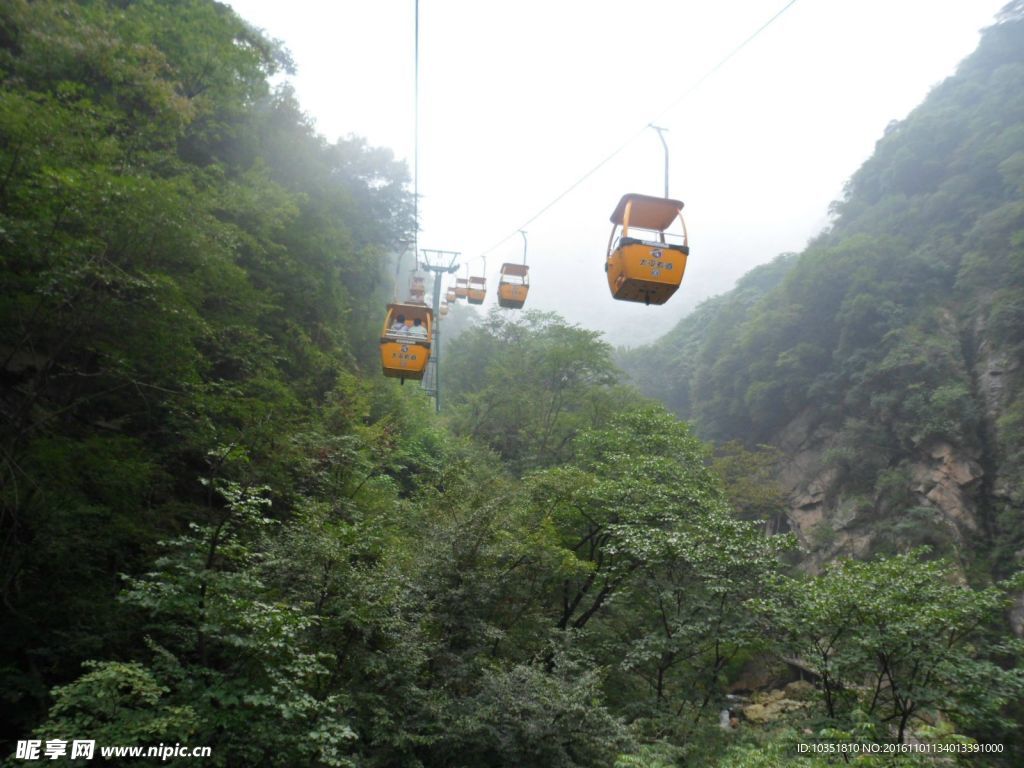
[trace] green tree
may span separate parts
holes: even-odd
[[[462,334],[450,349],[447,371],[450,388],[454,429],[489,446],[518,471],[557,464],[571,458],[572,441],[583,429],[601,424],[617,408],[618,400],[632,395],[614,387],[617,377],[611,358],[611,348],[595,333],[569,324],[555,314],[529,311],[513,315],[495,308],[484,324]]]
[[[564,632],[581,634],[583,646],[599,648],[598,659],[613,670],[609,685],[614,703],[631,718],[650,720],[657,735],[682,738],[724,694],[724,670],[733,659],[760,646],[760,632],[744,602],[762,593],[774,571],[785,539],[763,537],[758,525],[732,519],[716,476],[706,466],[707,450],[684,425],[662,409],[650,407],[619,413],[604,428],[586,431],[577,440],[577,459],[571,466],[547,470],[530,478],[535,513],[557,533],[565,559],[560,579],[552,584],[555,627]]]
[[[224,445],[232,457],[215,476],[249,486],[270,485],[283,518],[309,486],[301,470],[310,461],[320,408],[333,400],[370,400],[351,384],[351,371],[370,358],[384,293],[386,253],[412,229],[405,169],[387,154],[353,138],[330,145],[315,133],[288,90],[272,92],[267,77],[290,66],[287,55],[222,4],[200,0],[167,2],[16,2],[0,7],[0,465],[5,480],[0,485],[0,648],[4,737],[27,732],[45,711],[47,690],[76,678],[82,661],[107,653],[128,659],[141,643],[128,612],[114,600],[118,573],[141,574],[157,555],[157,543],[209,518],[208,491],[195,482]],[[345,421],[353,461],[373,461],[389,440],[352,418]]]
[[[742,519],[763,522],[768,533],[784,532],[789,529],[786,517],[787,499],[776,478],[779,464],[783,459],[781,451],[771,446],[761,445],[755,450],[747,450],[740,441],[729,441],[715,445],[711,468],[721,480],[728,500],[735,514]]]
[[[776,594],[762,602],[787,654],[810,669],[819,681],[825,717],[848,726],[857,716],[873,727],[873,737],[904,743],[915,723],[926,723],[941,712],[967,731],[999,722],[1003,708],[1024,690],[1024,677],[1017,669],[1006,669],[993,661],[993,655],[1010,651],[987,643],[987,632],[1007,605],[1007,584],[978,590],[962,584],[955,570],[945,562],[924,560],[922,550],[868,563],[846,560],[831,564],[823,575],[810,579],[783,579]]]
[[[100,664],[73,683],[57,691],[57,703],[42,730],[53,735],[70,724],[100,723],[112,737],[144,736],[146,741],[175,741],[185,733],[193,741],[212,747],[215,765],[293,765],[297,762],[339,766],[352,765],[347,756],[354,733],[342,714],[348,699],[341,691],[324,690],[334,658],[313,646],[310,631],[316,621],[305,605],[274,602],[259,574],[255,545],[260,535],[275,522],[264,515],[269,502],[260,494],[227,482],[216,488],[226,501],[208,525],[194,524],[190,532],[164,544],[164,552],[147,575],[131,578],[121,599],[146,617],[148,664]],[[103,685],[114,686],[118,693],[113,702],[96,693]]]

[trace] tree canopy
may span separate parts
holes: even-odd
[[[849,487],[882,488],[893,506],[907,494],[898,452],[937,438],[984,443],[986,418],[962,353],[935,337],[935,327],[961,334],[965,317],[984,317],[975,334],[1019,354],[1020,134],[995,112],[1019,107],[1020,6],[1011,7],[957,81],[879,143],[879,154],[854,177],[833,229],[807,250],[762,267],[688,319],[685,353],[655,373],[554,313],[495,311],[446,341],[446,411],[437,417],[420,390],[379,377],[374,346],[394,260],[417,225],[405,165],[359,138],[327,142],[274,74],[292,67],[288,53],[213,0],[13,0],[0,7],[0,685],[0,751],[26,740],[95,739],[99,745],[209,745],[211,766],[645,766],[779,764],[803,731],[733,730],[728,712],[749,668],[794,658],[816,673],[814,738],[907,741],[934,712],[950,722],[940,738],[1008,743],[1004,765],[1015,765],[1014,714],[1022,683],[1000,617],[1020,581],[971,584],[955,564],[895,543],[890,557],[837,564],[817,575],[797,575],[776,468],[779,452],[758,443],[809,403],[844,428],[830,461]],[[998,418],[997,450],[1011,480],[1020,454],[1016,388]],[[616,358],[642,383],[650,373],[668,403],[692,416],[705,435],[743,439],[711,446],[672,412],[624,382]],[[965,203],[951,220],[934,227],[916,206],[945,211],[954,190]],[[945,113],[963,94],[980,100],[984,117]],[[1020,509],[1009,502],[991,515],[1009,528]]]

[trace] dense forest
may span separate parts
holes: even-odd
[[[211,747],[210,756],[124,764],[247,766],[598,766],[617,767],[937,764],[934,754],[799,755],[799,746],[935,744],[947,764],[1021,765],[1022,649],[1010,619],[1022,591],[1024,408],[1020,383],[1024,330],[1024,2],[1010,3],[975,53],[906,120],[892,125],[836,205],[833,224],[801,254],[786,255],[746,276],[733,292],[705,303],[651,350],[617,353],[598,335],[549,312],[496,310],[466,326],[446,350],[447,404],[439,417],[419,388],[380,377],[376,344],[397,256],[409,247],[417,223],[405,165],[356,137],[331,143],[318,134],[289,89],[269,83],[292,66],[287,51],[213,0],[11,0],[0,6],[0,763],[21,765],[16,745],[90,739],[100,746],[176,744]]]

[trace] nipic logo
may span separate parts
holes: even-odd
[[[70,743],[70,755],[68,750],[69,742],[61,739],[46,740],[44,749],[42,740],[18,740],[16,748],[16,759],[29,760],[47,759],[55,760],[61,757],[92,759],[94,755],[96,744],[95,740],[75,740]]]

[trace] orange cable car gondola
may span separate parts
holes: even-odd
[[[689,252],[687,232],[681,212],[684,204],[677,200],[631,193],[623,196],[609,219],[613,224],[605,266],[609,287],[614,299],[660,305],[666,302],[681,284]],[[666,231],[678,217],[682,227],[681,242],[669,242],[666,238]],[[644,240],[629,235],[632,228],[657,233],[657,240]],[[622,228],[621,235],[616,239],[618,228]]]
[[[424,303],[425,291],[425,279],[419,275],[415,275],[410,279],[409,294],[409,301],[415,303]]]
[[[504,263],[501,268],[500,279],[498,289],[498,302],[501,307],[516,309],[522,308],[527,297],[529,286],[528,266],[510,263]]]
[[[440,316],[445,317],[449,312],[449,304],[447,300],[440,302],[439,312]]]
[[[454,287],[448,287],[445,298],[449,304],[454,303],[457,299],[456,291]]]
[[[486,296],[486,278],[483,276],[470,276],[467,288],[467,299],[469,304],[479,305],[483,303]]]
[[[387,312],[380,341],[380,351],[383,374],[388,377],[396,377],[401,379],[403,384],[405,379],[419,380],[423,378],[430,356],[431,342],[433,335],[433,312],[423,303],[392,303],[387,305]]]
[[[468,295],[468,286],[469,280],[466,278],[457,278],[455,282],[455,289],[456,299],[466,299]]]
[[[526,263],[526,254],[527,248],[526,233],[520,229],[524,242],[523,261],[522,265],[511,263],[504,263],[501,268],[498,289],[498,297],[499,307],[517,309],[522,308],[528,295],[529,285],[529,268]]]

